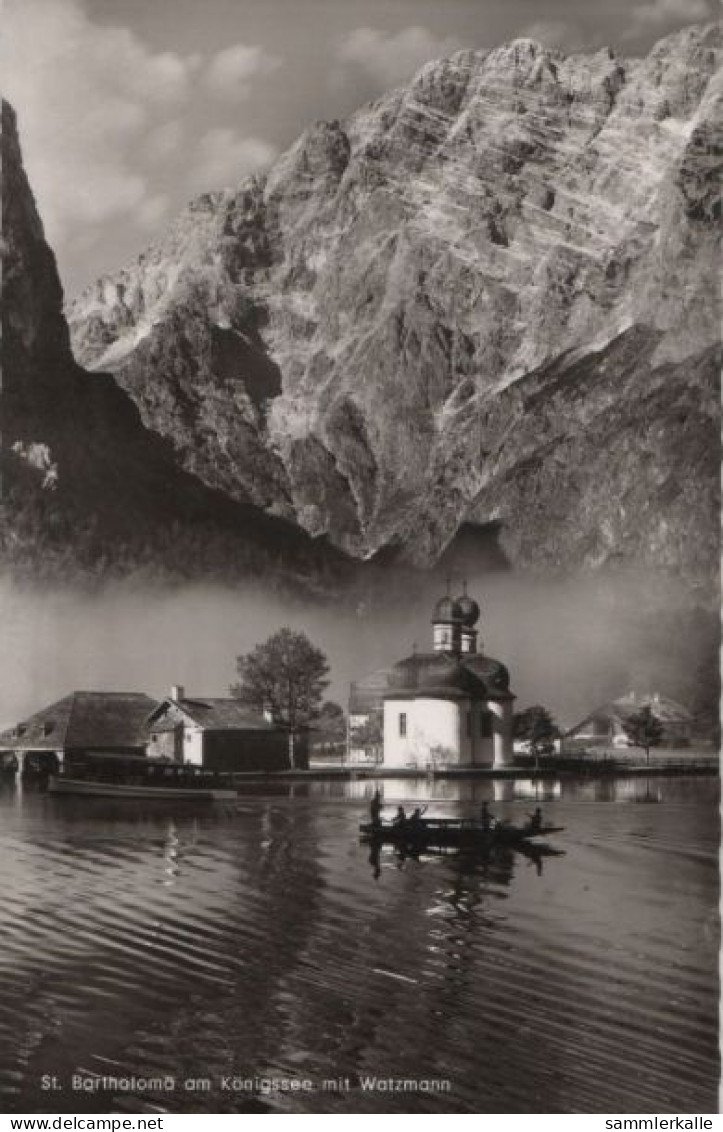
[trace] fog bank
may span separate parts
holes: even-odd
[[[0,725],[9,726],[72,690],[141,690],[160,698],[172,683],[183,683],[188,694],[224,696],[235,677],[235,659],[283,625],[304,631],[327,653],[333,672],[329,696],[346,705],[349,681],[431,644],[430,616],[434,600],[445,592],[445,585],[429,575],[390,574],[388,581],[327,606],[288,604],[265,594],[260,584],[231,588],[202,585],[141,590],[128,584],[112,584],[93,595],[69,589],[37,589],[0,579],[0,604],[5,641],[0,692]],[[599,703],[632,689],[689,697],[699,662],[710,650],[715,618],[693,611],[690,597],[671,580],[627,574],[548,581],[503,573],[469,578],[468,589],[483,607],[479,627],[483,649],[509,666],[519,708],[538,701],[549,706],[561,722],[572,724]]]

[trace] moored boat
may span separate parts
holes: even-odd
[[[126,799],[176,800],[181,801],[236,801],[238,796],[236,789],[201,783],[196,784],[164,785],[161,781],[127,782],[88,778],[75,778],[63,775],[52,775],[48,780],[48,792],[56,794]]]

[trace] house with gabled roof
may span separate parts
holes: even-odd
[[[0,734],[0,751],[13,751],[24,766],[53,770],[74,755],[96,754],[145,756],[147,737],[147,721],[157,704],[156,700],[143,693],[95,691],[75,691],[46,707]]]
[[[633,690],[627,694],[598,707],[581,721],[565,733],[565,748],[571,751],[576,743],[584,747],[608,747],[625,749],[630,746],[627,728],[632,717],[647,707],[664,728],[660,745],[673,747],[689,745],[692,737],[694,720],[687,708],[669,697],[655,693],[638,694]]]
[[[245,772],[290,769],[289,735],[286,727],[260,715],[255,714],[238,699],[230,697],[187,696],[183,687],[175,684],[170,695],[155,707],[148,720],[147,749],[149,756],[225,772]],[[301,769],[308,767],[308,746],[304,735],[296,735],[294,746],[294,768]]]

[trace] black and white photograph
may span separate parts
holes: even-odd
[[[281,1115],[465,1114],[599,1117],[598,1128],[635,1128],[625,1113],[679,1121],[639,1127],[713,1129],[719,1104],[720,607],[722,30],[715,0],[4,0],[1,17],[0,808],[0,1107],[9,1128],[172,1129],[178,1117]]]

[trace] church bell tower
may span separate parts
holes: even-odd
[[[462,616],[458,602],[448,594],[437,602],[434,609],[432,621],[433,631],[433,648],[435,652],[446,652],[458,654],[462,651]]]
[[[465,581],[463,595],[456,601],[460,612],[461,622],[460,636],[461,640],[461,653],[466,654],[473,654],[478,651],[477,632],[475,627],[480,617],[480,608],[477,602],[467,595],[467,587]]]

